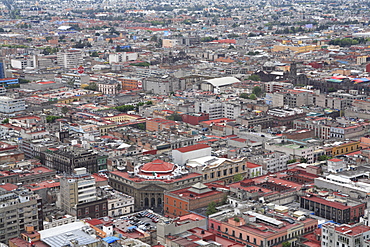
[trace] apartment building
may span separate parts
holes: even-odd
[[[288,169],[287,168],[287,162],[289,159],[289,155],[282,152],[269,152],[264,154],[258,155],[254,155],[250,157],[249,156],[249,161],[253,162],[257,164],[262,165],[263,170],[272,173],[284,170]]]
[[[336,246],[345,247],[370,247],[370,227],[362,224],[348,225],[344,224],[340,225],[337,225],[333,223],[327,223],[322,225],[322,229],[321,234],[322,235],[321,242],[321,246],[326,247],[338,247]]]
[[[42,206],[41,198],[38,195],[27,189],[17,189],[19,190],[7,191],[2,191],[0,194],[0,204],[2,205],[0,208],[0,241],[3,243],[7,243],[9,239],[14,238],[19,236],[22,231],[24,231],[26,225],[32,226],[36,229],[41,230],[43,229]]]
[[[204,113],[210,114],[209,115],[209,119],[212,120],[212,119],[225,118],[235,119],[240,116],[241,111],[241,107],[240,104],[235,104],[226,102],[212,101],[206,101],[204,102],[195,102],[194,106],[195,112]]]
[[[134,61],[138,59],[138,54],[135,52],[116,52],[118,53],[113,53],[109,54],[109,64],[116,63],[123,63],[129,61]]]
[[[63,210],[64,210],[69,214],[76,215],[76,208],[78,204],[80,204],[95,201],[97,200],[97,195],[95,183],[95,179],[87,172],[86,168],[76,168],[72,174],[64,176],[60,179],[61,202],[61,206]]]
[[[0,96],[0,113],[12,113],[22,111],[26,109],[25,105],[25,101],[22,99],[17,99],[4,96]]]
[[[65,68],[76,68],[82,65],[83,59],[82,52],[79,50],[71,50],[73,49],[63,52],[58,52],[57,55],[57,64],[62,67]]]

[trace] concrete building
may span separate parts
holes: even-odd
[[[61,205],[62,209],[66,211],[69,214],[76,216],[77,214],[77,205],[80,204],[90,202],[97,200],[97,195],[95,183],[95,179],[87,172],[86,168],[75,168],[72,175],[63,176],[60,181],[61,201]]]
[[[41,198],[37,195],[27,189],[17,189],[19,190],[7,191],[2,191],[0,194],[0,204],[2,205],[0,208],[0,241],[3,243],[7,243],[9,239],[14,238],[19,236],[21,232],[25,230],[25,226],[29,225],[39,230],[43,229],[42,207]]]
[[[303,159],[301,158],[307,159],[307,163],[313,163],[314,161],[314,148],[313,146],[303,145],[293,143],[282,143],[278,144],[274,143],[266,143],[265,148],[266,150],[282,152],[288,155],[293,159]]]
[[[212,120],[212,119],[225,118],[235,119],[240,116],[241,111],[241,107],[240,104],[235,104],[227,102],[211,101],[200,102],[196,101],[194,105],[194,111],[196,112],[209,114],[209,119]]]
[[[115,217],[127,214],[134,212],[134,197],[125,194],[121,192],[115,191],[109,191],[109,195],[110,194],[107,198],[108,208],[108,216]]]
[[[129,61],[134,61],[138,59],[138,54],[135,52],[116,52],[118,53],[113,53],[109,54],[109,64],[116,63],[123,63]]]
[[[345,162],[344,161],[344,160],[336,158],[334,158],[327,161],[328,172],[336,173],[344,171],[347,167]]]
[[[175,164],[181,165],[185,165],[187,161],[193,159],[207,156],[211,156],[211,147],[205,144],[195,144],[197,145],[193,145],[176,149],[172,150],[172,157]]]
[[[350,225],[341,224],[343,225],[337,225],[333,223],[326,223],[322,225],[321,237],[322,235],[321,242],[321,246],[330,247],[335,247],[339,246],[348,247],[370,247],[370,227],[362,224]]]
[[[364,215],[366,207],[366,203],[364,203],[350,199],[348,197],[344,198],[341,195],[337,197],[331,198],[325,198],[308,194],[310,195],[300,197],[300,207],[314,212],[316,216],[322,217],[326,219],[334,221],[341,224],[355,223],[359,222],[360,217]]]
[[[262,165],[263,170],[272,173],[284,170],[288,169],[287,168],[287,162],[289,159],[289,155],[285,154],[286,153],[275,151],[277,152],[271,152],[259,155],[254,155],[250,157],[249,156],[249,161],[257,164]]]
[[[22,111],[26,109],[25,105],[25,101],[22,99],[16,99],[4,96],[0,96],[0,113],[12,113]]]
[[[83,60],[82,53],[80,50],[69,50],[65,52],[58,52],[57,55],[57,64],[62,67],[65,68],[77,68],[81,65]]]

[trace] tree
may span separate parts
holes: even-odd
[[[113,41],[111,37],[108,42],[111,44],[113,43]]]
[[[236,222],[240,222],[240,219],[238,217],[234,217],[234,221]]]
[[[259,76],[257,75],[252,75],[248,77],[248,80],[256,81],[260,81],[261,80]]]
[[[318,160],[321,161],[330,160],[328,159],[332,158],[326,155],[322,155],[318,157]]]
[[[95,82],[92,82],[86,87],[83,88],[87,90],[97,91],[98,90],[98,86]]]
[[[259,86],[255,86],[252,91],[252,93],[256,95],[258,97],[260,97],[262,94],[262,90]]]
[[[256,100],[257,98],[258,97],[254,94],[252,94],[248,97],[252,100]]]
[[[144,103],[147,105],[152,105],[154,103],[152,101],[148,101]]]
[[[178,114],[178,113],[174,113],[167,117],[168,120],[178,121],[182,121],[182,119],[181,115]]]
[[[61,112],[65,115],[69,110],[69,108],[65,106],[63,106],[61,110]]]
[[[241,174],[235,174],[233,180],[234,178],[234,182],[238,182],[244,179],[244,176]]]
[[[59,119],[63,117],[57,116],[48,115],[46,118],[47,123],[51,123],[55,122],[56,119]]]
[[[305,158],[303,156],[300,160],[301,163],[307,163],[309,161]]]
[[[122,87],[122,84],[120,83],[118,83],[116,89],[117,91],[121,91]]]
[[[97,51],[93,51],[95,52],[92,52],[90,56],[93,57],[99,57],[99,53]]]
[[[145,123],[139,123],[138,125],[137,123],[137,128],[141,130],[145,130],[146,128]]]
[[[291,243],[289,242],[283,242],[282,245],[282,247],[291,247]]]
[[[293,160],[289,160],[288,159],[287,164],[291,164],[297,162],[297,160],[295,159],[291,159]]]
[[[217,212],[216,205],[217,204],[213,201],[209,204],[208,204],[206,212],[207,217],[208,216]]]
[[[8,124],[9,122],[9,118],[7,118],[3,120],[2,123],[3,124]]]
[[[241,93],[239,96],[240,98],[249,99],[249,95],[246,93]]]

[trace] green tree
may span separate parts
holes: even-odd
[[[217,204],[213,201],[209,204],[208,204],[206,212],[207,217],[208,216],[217,212],[216,205]]]
[[[291,159],[293,160],[289,160],[288,159],[287,164],[291,164],[297,162],[297,160],[295,159]]]
[[[61,112],[65,115],[67,112],[68,114],[69,108],[65,106],[64,106],[63,106],[61,110]]]
[[[241,93],[239,96],[240,98],[249,99],[249,95],[246,93]]]
[[[331,157],[326,155],[322,155],[318,157],[318,160],[321,161],[329,160]]]
[[[138,125],[137,123],[137,128],[141,130],[145,130],[146,128],[145,123],[139,123]]]
[[[121,91],[122,89],[122,84],[120,83],[118,83],[116,89],[117,91]]]
[[[234,180],[234,182],[238,182],[244,179],[244,176],[241,174],[235,174],[233,178]]]
[[[238,217],[234,217],[234,221],[236,222],[240,222],[240,219]]]
[[[95,52],[92,52],[90,56],[93,57],[99,57],[99,53],[97,51],[93,51]]]
[[[255,86],[252,91],[252,93],[256,95],[258,97],[260,97],[262,95],[262,91],[261,87],[257,86]]]
[[[248,80],[256,81],[260,81],[261,80],[259,76],[257,75],[252,75],[248,77]]]
[[[282,245],[282,247],[291,247],[291,243],[289,242],[283,242]]]
[[[147,105],[153,105],[153,102],[152,101],[148,101],[144,103]]]
[[[46,115],[46,119],[47,123],[51,123],[55,122],[56,119],[59,119],[63,117],[57,116],[48,115],[47,117]]]
[[[248,97],[252,100],[256,100],[257,98],[258,97],[254,94],[252,94]]]
[[[178,114],[178,113],[174,113],[167,117],[168,120],[178,121],[182,121],[182,119],[181,115]]]
[[[3,120],[2,123],[3,124],[8,124],[9,122],[9,118],[7,118]]]
[[[302,157],[301,159],[300,157],[300,162],[303,163],[307,163],[308,161],[306,158]]]
[[[95,82],[91,82],[88,86],[83,89],[89,90],[96,91],[98,90],[98,86]]]

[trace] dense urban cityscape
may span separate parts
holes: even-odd
[[[175,247],[217,246],[232,247],[370,247],[370,42],[370,2],[333,0],[269,1],[155,1],[79,0],[46,1],[2,0],[0,4],[0,247],[81,247],[160,246]]]

